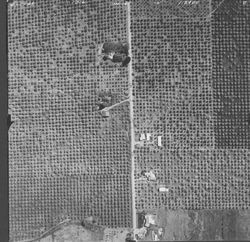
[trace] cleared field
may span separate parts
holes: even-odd
[[[163,240],[166,241],[220,241],[227,240],[225,241],[249,240],[250,236],[249,232],[250,220],[249,211],[239,210],[212,210],[214,209],[206,210],[185,210],[171,211],[163,209],[159,209],[157,213],[158,221],[159,225],[164,229],[164,233]],[[150,242],[151,238],[151,234],[150,232],[145,240]]]

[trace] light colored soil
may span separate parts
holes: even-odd
[[[200,210],[192,211],[182,210],[170,211],[163,208],[157,211],[158,222],[158,226],[164,228],[164,235],[162,240],[167,241],[183,241],[191,240],[189,241],[224,240],[250,240],[250,210],[241,211],[233,210]],[[150,233],[145,240],[151,240]]]

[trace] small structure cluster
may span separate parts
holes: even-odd
[[[138,144],[140,144],[142,146],[145,144],[143,143],[148,144],[153,144],[151,143],[156,141],[155,140],[154,136],[150,133],[141,133]],[[158,135],[157,138],[157,145],[158,147],[162,147],[163,146],[162,143],[162,136]]]
[[[129,51],[128,53],[129,47],[127,43],[117,42],[105,42],[102,47],[102,49],[101,53],[104,55],[102,59],[104,60],[102,61],[107,61],[109,60],[114,63],[121,63],[122,68],[123,67],[127,67],[131,59],[131,57],[129,57]]]
[[[142,177],[146,178],[148,181],[156,181],[157,179],[155,175],[152,170],[148,171],[150,172],[144,171],[141,172]]]
[[[106,108],[111,106],[112,104],[112,95],[111,91],[105,90],[104,91],[100,91],[98,94],[97,109],[99,111],[100,111],[102,116],[107,118],[108,116],[109,118],[110,114],[108,110],[106,110]]]
[[[126,242],[132,242],[140,240],[149,240],[158,241],[162,238],[164,233],[163,228],[158,225],[157,216],[157,215],[151,213],[147,213],[144,211],[141,212],[137,214],[138,221],[137,228],[135,229],[127,235]]]

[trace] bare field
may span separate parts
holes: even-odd
[[[164,235],[162,240],[167,241],[221,241],[225,240],[230,241],[245,240],[249,240],[250,236],[249,231],[250,222],[249,218],[250,218],[249,210],[245,211],[241,210],[188,210],[178,210],[172,211],[164,209],[159,209],[157,212],[158,222],[159,226],[164,229]],[[150,232],[144,241],[152,240]]]

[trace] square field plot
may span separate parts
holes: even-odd
[[[249,1],[226,1],[214,14],[212,23],[213,35],[213,86],[215,122],[215,147],[219,148],[250,149],[250,84],[249,73],[250,65],[249,61],[250,57],[250,50],[249,46],[250,40],[250,5]]]
[[[130,164],[129,111],[128,102],[124,103],[110,111],[110,116],[107,120],[97,111],[98,93],[107,89],[111,91],[113,104],[128,98],[128,69],[102,63],[98,54],[101,46],[106,41],[127,41],[127,14],[125,4],[115,5],[113,1],[38,0],[40,1],[15,1],[8,6],[9,108],[14,122],[9,131],[10,216],[10,237],[14,240],[19,240],[27,238],[34,238],[61,221],[67,217],[80,220],[87,216],[94,215],[101,217],[101,221],[104,225],[112,227],[131,227]],[[124,219],[120,216],[124,212]]]
[[[165,207],[169,209],[249,209],[250,199],[249,187],[250,175],[249,177],[250,168],[249,164],[250,158],[250,152],[246,151],[228,150],[176,150],[152,151],[147,148],[141,148],[136,150],[135,156],[136,160],[135,182],[136,186],[136,208],[139,210],[156,210],[161,207]],[[140,174],[142,170],[152,170],[158,180],[150,182],[140,179]],[[158,190],[159,184],[169,188],[169,192],[161,193]]]
[[[98,216],[102,225],[113,227],[130,227],[131,211],[130,200],[131,196],[130,191],[130,181],[127,175],[111,176],[113,175],[94,175],[90,176],[86,175],[76,176],[66,176],[45,178],[10,178],[10,228],[12,240],[19,240],[31,237],[37,237],[43,232],[56,225],[62,221],[69,218],[75,220],[81,221],[87,216]]]
[[[214,148],[214,142],[213,92],[211,75],[212,73],[212,64],[211,57],[212,53],[211,36],[211,24],[209,20],[200,18],[199,20],[195,19],[173,18],[163,15],[159,18],[137,18],[132,13],[132,47],[134,79],[133,78],[135,100],[134,104],[135,116],[135,132],[139,134],[145,132],[163,134],[164,138],[164,146],[167,148]]]

